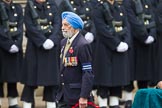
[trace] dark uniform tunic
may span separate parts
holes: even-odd
[[[145,18],[143,23],[140,23],[137,17],[137,16],[141,14],[136,11],[136,9],[139,9],[139,7],[136,8],[135,2],[132,0],[124,0],[123,4],[124,4],[126,10],[128,15],[128,19],[130,23],[132,32],[131,32],[133,37],[134,49],[134,53],[135,67],[135,71],[134,76],[133,74],[135,80],[144,81],[150,80],[151,76],[151,73],[153,70],[154,61],[153,56],[153,45],[151,44],[146,44],[144,43],[148,36],[153,36],[156,40],[156,31],[155,26],[149,27],[148,27],[150,23],[154,23],[154,17],[152,13],[151,6],[150,2],[146,2],[145,0],[141,0],[143,10],[142,13],[143,14],[150,16],[149,18]],[[137,6],[139,6],[138,4]]]
[[[155,11],[157,7],[157,5],[158,5],[160,0],[150,0],[150,2],[154,11],[155,12]],[[154,14],[155,14],[155,13],[154,13]]]
[[[58,15],[58,10],[55,3],[51,0],[48,0],[44,3],[40,4],[38,3],[34,0],[34,4],[33,6],[37,13],[39,17],[34,19],[32,15],[32,11],[30,7],[28,2],[27,5],[25,9],[25,18],[26,34],[27,40],[28,38],[26,53],[25,52],[24,68],[22,80],[22,84],[23,83],[30,86],[38,86],[36,85],[45,86],[50,86],[57,85],[58,83],[59,62],[59,37],[58,33],[60,29],[60,18]],[[54,42],[54,46],[53,48],[49,50],[45,50],[42,46],[46,39],[50,39]],[[44,23],[42,22],[39,26],[39,21],[45,21]],[[40,27],[42,29],[37,29]],[[49,27],[50,29],[47,28]]]
[[[152,74],[153,73],[152,77],[149,83],[149,86],[156,86],[156,85],[158,81],[157,76],[158,76],[157,71],[158,73],[158,68],[161,68],[159,66],[161,65],[157,65],[160,63],[158,63],[159,59],[159,54],[158,56],[159,53],[158,52],[159,46],[158,48],[159,43],[157,42],[159,42],[159,38],[157,32],[156,33],[156,40],[153,46],[153,59],[154,61],[153,70]],[[159,0],[150,0],[151,6],[153,7],[151,7],[153,11],[153,15],[155,16],[155,22],[157,23],[157,13],[156,9],[158,4],[159,4]],[[157,27],[158,23],[157,25],[156,23],[156,32],[158,28]]]
[[[21,6],[18,4],[13,4],[15,3],[8,4],[4,2],[2,2],[0,3],[4,5],[1,7],[0,16],[0,97],[3,97],[4,93],[3,92],[3,82],[8,82],[8,96],[11,97],[17,97],[18,95],[16,84],[19,80],[21,74],[23,55],[22,46],[23,28],[23,14]],[[18,47],[19,51],[15,53],[10,53],[9,51],[11,47],[14,44]]]
[[[110,32],[108,27],[109,25],[106,20],[106,18],[105,14],[103,5],[101,4],[96,7],[95,14],[95,22],[97,31],[96,44],[96,48],[94,62],[95,83],[95,84],[101,86],[112,87],[126,85],[129,83],[130,79],[130,75],[128,69],[128,53],[126,52],[121,53],[116,50],[117,47],[121,41],[126,42],[128,45],[129,47],[130,42],[130,38],[129,25],[127,21],[126,13],[125,13],[124,9],[115,2],[113,3],[115,4],[111,5],[107,2],[105,1],[109,6],[110,7],[110,11],[114,19],[114,21],[122,22],[122,25],[121,25],[115,28],[118,29],[120,32],[120,27],[126,31],[124,34],[120,35],[119,35],[117,29],[112,35],[112,32]]]
[[[2,13],[2,11],[1,10],[0,17],[0,51],[1,65],[0,78],[0,82],[15,82],[19,81],[19,77],[21,72],[22,62],[22,46],[23,28],[23,14],[21,6],[19,4],[15,4],[11,3],[10,5],[4,3],[5,8],[8,18],[7,20],[3,20],[4,16],[5,17]],[[9,52],[10,48],[14,43],[19,49],[19,52],[15,53],[11,53]],[[8,21],[9,23],[8,29],[7,31],[7,26],[5,26],[5,21]]]
[[[161,81],[162,79],[162,55],[161,57],[162,53],[162,40],[161,42],[162,38],[162,1],[160,0],[158,4],[155,13],[156,11],[156,17],[157,31],[157,44],[158,48],[157,46],[158,52],[157,51],[158,57],[158,61],[157,59],[158,63],[157,65],[159,66],[157,66],[158,70],[157,72],[158,72],[156,76],[155,77],[155,81]]]
[[[63,55],[65,48],[66,42],[67,44],[67,39],[63,39],[61,42],[62,49],[61,50],[61,56],[60,54],[61,59],[59,59],[63,62],[61,62],[60,77],[60,89],[57,96],[57,100],[65,102],[68,105],[73,105],[78,102],[80,97],[87,98],[89,98],[93,83],[93,78],[91,62],[92,60],[90,47],[88,43],[83,36],[79,33],[75,38],[71,44],[65,56],[64,63],[63,60]]]

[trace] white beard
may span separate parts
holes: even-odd
[[[73,36],[73,32],[71,31],[62,31],[63,36],[66,38],[71,38]]]

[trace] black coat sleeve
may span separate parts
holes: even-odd
[[[122,9],[125,16],[124,19],[124,27],[128,28],[126,29],[126,33],[124,38],[124,42],[125,42],[129,45],[127,46],[131,46],[132,42],[131,44],[131,38],[130,25],[128,21],[128,18],[127,13],[124,8],[123,6]]]
[[[153,8],[153,4],[150,3],[152,2],[147,2],[150,8],[149,7],[149,11],[148,9],[150,15],[152,16],[150,22],[154,22],[155,24],[155,14],[152,12],[154,12]],[[157,26],[154,27],[149,29],[149,35],[153,36],[156,40],[156,29],[157,31],[156,27]]]
[[[91,58],[92,60],[91,53],[91,49],[89,45],[90,44],[85,44],[87,45],[84,45],[79,48],[79,53],[78,51],[79,55],[79,61],[81,62],[82,66],[82,73],[83,71],[82,77],[82,81],[81,90],[80,97],[87,98],[90,96],[90,93],[92,89],[94,76],[92,71],[92,67],[91,60],[92,62]]]
[[[94,16],[94,22],[96,26],[97,34],[98,39],[106,46],[112,50],[116,50],[116,48],[120,42],[120,39],[110,34],[110,32],[108,31],[106,22],[104,16],[105,13],[101,10],[103,9],[99,7],[96,7],[94,11],[95,11],[94,14],[95,18]]]
[[[0,35],[0,47],[5,50],[8,51],[9,51],[11,47],[14,43],[14,41],[9,39],[10,38],[3,37],[1,34],[3,33],[4,34],[6,33],[2,32],[1,31],[1,29],[4,29],[0,27],[0,30],[1,33],[0,33],[1,37]]]
[[[14,41],[11,39],[10,38],[6,32],[5,31],[6,27],[5,29],[4,26],[2,24],[3,20],[2,22],[2,15],[1,14],[3,13],[0,13],[0,21],[1,19],[0,24],[1,22],[0,27],[0,47],[6,51],[9,51],[11,46],[14,44]]]
[[[45,42],[46,38],[42,32],[43,31],[38,30],[35,24],[34,23],[34,18],[33,20],[30,12],[31,11],[29,7],[28,2],[25,9],[25,14],[24,19],[26,30],[26,35],[28,39],[29,39],[38,47],[43,46],[41,45]]]
[[[55,45],[59,45],[60,43],[59,44],[61,37],[60,35],[59,37],[59,33],[61,28],[61,19],[59,15],[59,11],[55,3],[53,3],[55,2],[51,3],[51,7],[52,7],[51,11],[53,12],[54,17],[55,18],[51,20],[53,20],[52,23],[53,21],[53,26],[52,33],[49,37],[49,39],[51,39],[54,43]]]
[[[143,43],[147,38],[148,36],[148,33],[144,25],[145,24],[140,24],[138,20],[137,21],[137,17],[135,13],[135,7],[133,3],[133,0],[124,0],[123,3],[124,6],[127,12],[129,22],[131,26],[131,30],[133,31],[131,31],[134,35],[132,36],[136,36],[134,37]]]
[[[18,28],[17,26],[19,33],[16,39],[15,43],[18,47],[20,50],[22,47],[23,33],[23,14],[22,7],[21,6],[17,4],[17,9],[19,13],[17,14],[19,15],[18,20]]]
[[[161,2],[157,5],[156,14],[156,18],[157,24],[156,22],[158,32],[162,32],[162,2]]]

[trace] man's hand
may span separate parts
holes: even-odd
[[[88,99],[84,98],[80,98],[79,101],[79,108],[86,108],[87,107]]]

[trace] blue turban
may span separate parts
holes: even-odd
[[[66,21],[75,29],[79,29],[77,28],[82,29],[83,29],[84,25],[83,20],[76,14],[72,12],[70,12],[66,11],[62,13],[62,19],[66,19]]]

